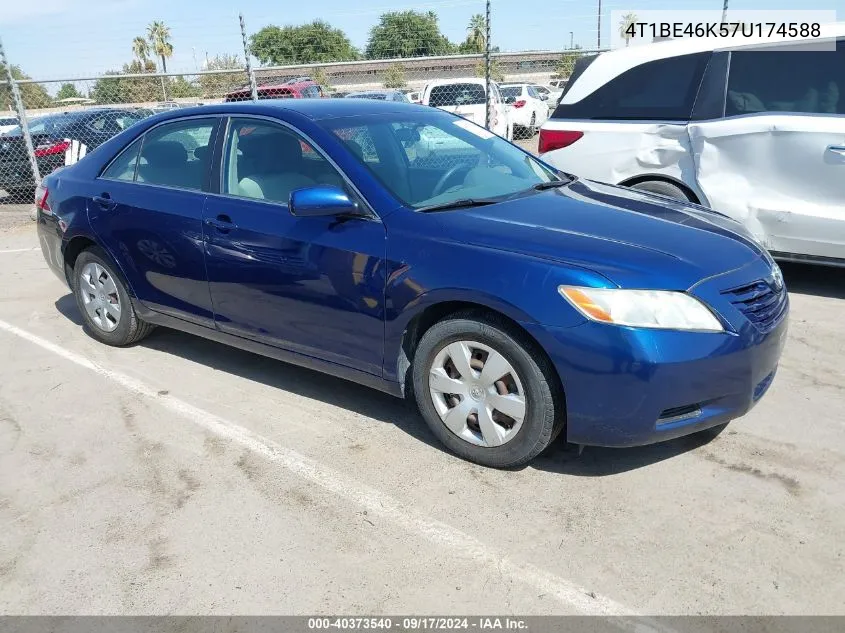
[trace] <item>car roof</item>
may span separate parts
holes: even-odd
[[[162,121],[171,118],[179,118],[199,114],[256,114],[277,115],[279,111],[292,112],[315,120],[376,114],[399,113],[432,113],[432,108],[404,102],[360,99],[318,99],[283,99],[267,99],[256,102],[234,102],[199,106],[179,109],[160,114],[158,120]]]
[[[485,85],[485,81],[483,78],[471,77],[459,78],[435,80],[428,83],[425,88],[427,90],[434,87],[446,85],[461,84],[477,84],[483,86]]]
[[[575,81],[564,96],[562,103],[575,103],[592,93],[612,79],[637,66],[650,62],[688,54],[725,50],[734,50],[773,45],[772,41],[766,38],[745,38],[740,42],[727,42],[725,38],[684,38],[621,48],[598,54],[593,61]],[[822,35],[826,38],[845,37],[845,21],[829,24],[821,25]],[[807,43],[813,39],[795,39],[784,43],[794,44]]]

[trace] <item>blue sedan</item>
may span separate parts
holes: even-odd
[[[89,334],[105,344],[123,346],[139,342],[157,325],[178,329],[414,399],[432,432],[455,454],[481,464],[506,468],[529,462],[563,432],[569,443],[633,447],[706,430],[712,433],[748,411],[772,384],[787,331],[788,298],[779,269],[762,247],[738,224],[714,212],[647,193],[582,180],[560,172],[475,124],[440,110],[407,104],[350,99],[236,103],[173,111],[144,120],[99,147],[80,162],[49,175],[37,192],[38,229],[45,260],[72,290]]]

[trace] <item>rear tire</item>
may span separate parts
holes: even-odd
[[[420,340],[413,358],[413,387],[419,410],[432,432],[450,451],[467,460],[489,467],[506,468],[526,464],[546,448],[564,427],[564,399],[559,387],[554,369],[536,344],[500,317],[467,312],[455,315],[433,325]],[[470,360],[461,373],[460,350],[468,350]],[[516,401],[516,407],[507,414],[497,406],[510,408]],[[452,360],[453,349],[458,349],[458,363]],[[489,361],[493,374],[484,375]],[[497,370],[507,372],[490,380]],[[456,392],[443,392],[442,384]]]
[[[104,252],[99,247],[93,247],[80,253],[76,260],[72,275],[73,291],[87,330],[95,340],[113,346],[125,346],[133,344],[145,338],[155,327],[141,320],[135,311],[124,281]]]
[[[679,186],[663,181],[649,180],[630,185],[631,188],[661,195],[677,200],[685,202],[693,202],[685,191]]]

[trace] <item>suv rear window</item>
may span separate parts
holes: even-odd
[[[522,86],[505,86],[501,88],[501,94],[504,98],[513,97],[517,97],[521,96],[522,90]]]
[[[432,88],[429,97],[429,105],[434,107],[464,105],[481,104],[486,103],[484,86],[479,84],[471,83],[456,83],[436,86]]]
[[[657,60],[634,67],[614,78],[598,89],[578,102],[570,104],[559,103],[552,117],[567,119],[689,120],[704,70],[711,53],[705,52]],[[576,82],[571,80],[569,87],[573,90]]]

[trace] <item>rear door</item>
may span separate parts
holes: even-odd
[[[774,51],[737,50],[731,53],[723,117],[690,124],[690,135],[695,149],[697,178],[701,189],[712,207],[744,222],[773,252],[845,259],[845,42],[839,40],[836,51],[809,51],[796,44]]]
[[[338,186],[357,196],[331,162],[308,140],[293,129],[268,119],[241,117],[231,119],[223,152],[220,193],[209,196],[204,210],[206,261],[217,327],[222,331],[381,376],[384,332],[384,260],[386,241],[384,226],[378,218],[297,217],[291,214],[287,204],[292,190],[323,184]],[[373,151],[371,147],[360,147],[363,152]]]
[[[543,126],[543,131],[558,132],[557,138],[574,138],[560,132],[581,133],[575,140],[543,154],[543,159],[560,169],[581,176],[616,185],[637,176],[662,176],[694,184],[694,166],[687,129],[703,74],[712,53],[706,52],[659,59],[635,66],[607,80],[603,77],[611,70],[591,63],[573,80],[553,115]]]
[[[156,311],[208,326],[213,326],[213,315],[204,262],[202,213],[209,181],[209,144],[213,144],[220,117],[198,117],[166,122],[153,128],[118,155],[95,182],[88,208],[90,221],[101,243],[120,264],[129,283],[141,303]]]

